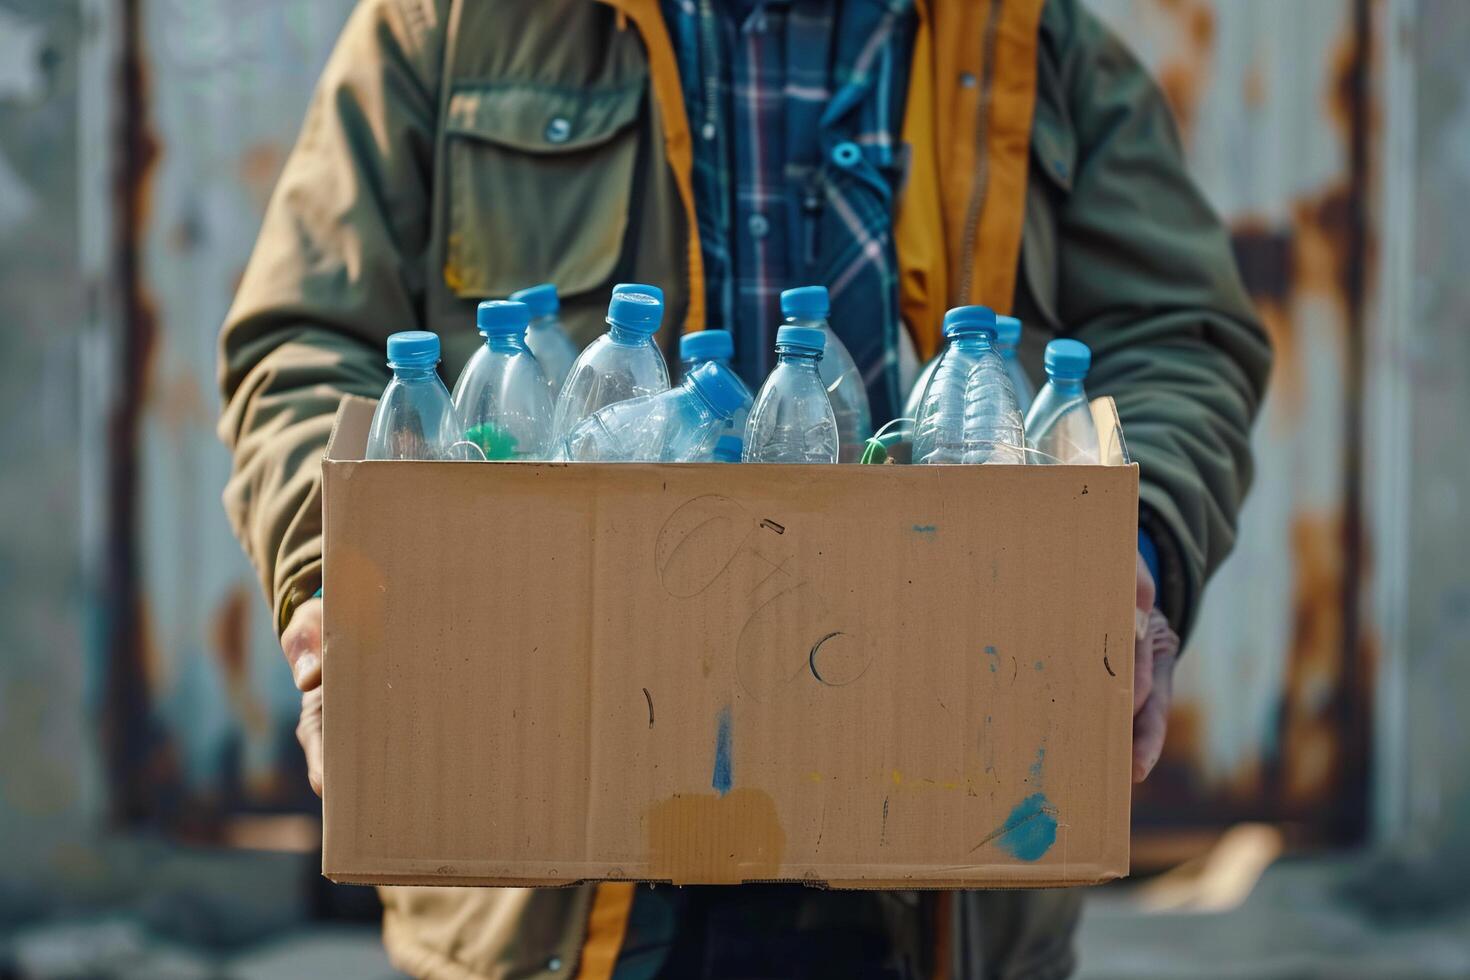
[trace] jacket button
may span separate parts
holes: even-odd
[[[848,169],[856,165],[861,159],[861,150],[855,142],[849,141],[842,141],[832,148],[831,155],[832,161],[835,165],[844,169]]]
[[[562,963],[561,958],[553,956],[547,963],[547,969],[552,972],[557,972],[561,969]]]
[[[752,214],[748,221],[748,229],[750,234],[757,239],[764,238],[769,231],[769,221],[763,214]]]
[[[571,124],[565,117],[555,117],[547,124],[544,135],[546,140],[551,143],[558,144],[566,142],[571,137]]]

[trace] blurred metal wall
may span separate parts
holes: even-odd
[[[1153,71],[1174,108],[1192,171],[1231,229],[1243,275],[1275,345],[1276,365],[1254,440],[1257,478],[1244,510],[1236,550],[1210,586],[1196,634],[1179,670],[1179,690],[1164,761],[1137,799],[1142,822],[1208,823],[1248,817],[1297,819],[1321,837],[1353,838],[1363,831],[1373,635],[1361,602],[1364,573],[1359,454],[1364,342],[1372,253],[1375,244],[1367,155],[1380,152],[1371,47],[1362,43],[1376,32],[1367,0],[1093,0],[1092,6],[1119,31]]]
[[[43,428],[0,426],[7,457],[4,500],[37,500],[38,513],[0,513],[6,611],[21,656],[0,658],[0,733],[40,731],[44,752],[87,761],[61,775],[0,737],[0,757],[54,796],[28,803],[0,798],[0,837],[16,808],[96,814],[208,831],[220,814],[310,806],[292,733],[296,701],[261,596],[218,504],[229,461],[215,437],[214,339],[314,81],[352,0],[0,0],[0,315],[22,349],[0,363],[10,417],[55,420]],[[1235,554],[1210,588],[1196,640],[1183,665],[1167,758],[1138,799],[1141,822],[1212,824],[1243,816],[1296,818],[1326,837],[1353,838],[1364,820],[1369,693],[1378,675],[1375,617],[1398,607],[1374,590],[1374,518],[1396,512],[1362,467],[1363,392],[1402,407],[1408,386],[1374,359],[1380,189],[1368,178],[1386,158],[1380,106],[1385,84],[1364,38],[1385,36],[1387,9],[1415,8],[1410,0],[1090,0],[1158,76],[1176,111],[1192,170],[1231,226],[1246,279],[1278,348],[1276,375],[1256,436],[1258,471]],[[1459,623],[1465,602],[1449,597],[1442,616]],[[1401,692],[1426,678],[1399,674]]]

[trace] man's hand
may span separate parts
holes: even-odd
[[[322,666],[322,599],[313,597],[297,607],[281,638],[283,652],[291,668],[296,686],[302,693],[301,714],[296,733],[305,754],[311,787],[320,797],[323,791],[322,774],[322,692],[321,688]]]
[[[1143,557],[1139,555],[1137,563],[1134,696],[1133,782],[1142,782],[1151,772],[1161,755],[1167,728],[1168,714],[1172,699],[1172,684],[1179,643],[1178,638],[1169,627],[1162,613],[1155,609],[1155,584]]]

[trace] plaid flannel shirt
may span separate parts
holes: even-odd
[[[663,0],[663,9],[676,52],[694,144],[694,195],[706,276],[707,326],[729,329],[735,337],[736,366],[747,381],[757,385],[772,366],[781,290],[797,285],[824,284],[831,290],[833,329],[849,348],[868,386],[875,422],[897,415],[902,401],[898,378],[898,268],[892,231],[894,203],[906,161],[899,140],[915,27],[912,0]]]

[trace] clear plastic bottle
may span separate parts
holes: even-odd
[[[741,436],[728,433],[719,436],[712,454],[714,462],[727,463],[741,463],[743,452],[743,440]]]
[[[732,413],[743,403],[744,394],[735,374],[719,364],[702,364],[674,388],[607,406],[580,422],[560,444],[555,459],[582,462],[698,462],[711,460],[713,449]]]
[[[993,346],[996,333],[995,313],[985,306],[963,306],[945,314],[943,330],[950,343],[940,357],[919,404],[912,455],[914,463],[1019,463],[1024,461],[1024,440],[1020,415],[1001,357]]]
[[[553,424],[553,440],[558,443],[582,420],[603,407],[619,402],[664,391],[669,388],[669,375],[663,355],[653,338],[659,327],[663,312],[662,291],[656,287],[637,284],[620,284],[614,288],[607,317],[608,331],[594,341],[578,356],[558,397]]]
[[[1083,383],[1090,368],[1091,350],[1084,344],[1071,338],[1050,341],[1045,351],[1044,362],[1048,380],[1034,402],[1026,419],[1028,446],[1044,455],[1041,461],[1075,464],[1097,464],[1100,460],[1100,444]]]
[[[816,327],[787,325],[778,329],[776,346],[777,364],[763,385],[751,410],[745,433],[743,462],[810,463],[837,463],[839,455],[837,420],[818,369],[826,339],[825,333]]]
[[[387,358],[394,375],[382,394],[372,420],[366,452],[368,460],[443,460],[455,457],[454,446],[458,438],[458,424],[449,393],[435,371],[440,358],[440,341],[435,333],[423,331],[408,331],[392,334],[387,340]]]
[[[857,462],[862,453],[864,443],[873,432],[869,399],[863,379],[851,355],[829,325],[830,302],[828,290],[823,286],[804,286],[783,291],[780,298],[782,314],[787,325],[816,328],[825,334],[825,348],[818,366],[819,373],[826,388],[836,421],[839,435],[839,462]]]
[[[997,315],[997,339],[996,346],[1001,355],[1017,401],[1018,407],[1023,416],[1029,409],[1036,395],[1035,387],[1018,358],[1017,353],[1023,329],[1022,321],[1012,316]]]
[[[559,317],[559,298],[555,284],[545,283],[516,291],[509,296],[510,300],[524,302],[530,309],[530,324],[526,336],[526,344],[540,365],[549,387],[553,405],[579,353],[578,349],[562,327]]]
[[[922,369],[910,391],[905,401],[901,417],[916,420],[918,416],[924,394],[943,354],[943,350],[929,360]]]
[[[753,396],[745,384],[734,371],[732,361],[734,352],[732,336],[727,330],[702,330],[684,335],[680,338],[681,375],[686,376],[703,363],[712,362],[720,364],[729,370],[744,393],[745,402],[733,415],[727,427],[727,433],[738,437],[743,433]]]
[[[526,336],[531,313],[527,304],[516,301],[485,301],[477,307],[476,325],[485,342],[464,367],[453,391],[453,402],[466,440],[476,445],[488,460],[543,459],[550,446],[553,405],[542,369],[527,345]]]

